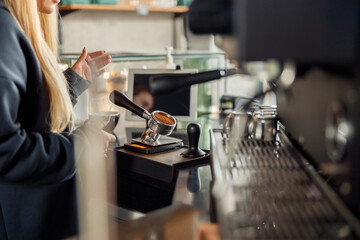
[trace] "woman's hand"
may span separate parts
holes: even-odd
[[[111,62],[111,55],[107,54],[105,56],[105,51],[99,51],[91,53],[87,53],[87,50],[84,48],[82,53],[79,58],[73,66],[72,69],[83,78],[90,81],[100,75],[104,73],[106,71],[103,68]]]
[[[114,135],[102,130],[109,122],[110,121],[110,117],[106,117],[94,115],[90,115],[89,120],[86,124],[89,126],[100,129],[103,138],[103,142],[104,152],[106,153],[110,143],[114,142],[116,141],[116,137]]]
[[[104,152],[106,153],[110,143],[112,143],[116,141],[116,137],[114,135],[107,132],[103,130],[101,130],[102,134],[103,134],[104,146]]]

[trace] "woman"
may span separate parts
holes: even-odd
[[[86,126],[73,130],[73,114],[72,103],[76,102],[76,98],[89,84],[77,74],[86,77],[90,77],[87,62],[96,66],[96,62],[84,51],[74,68],[67,71],[68,83],[58,66],[54,52],[56,45],[50,33],[47,14],[54,12],[60,0],[0,0],[0,182],[0,239],[9,239],[13,240],[22,239],[60,239],[78,234],[75,173],[75,138],[86,142],[89,135],[93,134],[103,141],[104,145],[116,138],[90,126]],[[97,63],[105,65],[110,61],[106,58],[102,58]],[[103,53],[99,52],[92,55],[94,57]],[[81,149],[76,154],[81,154]]]

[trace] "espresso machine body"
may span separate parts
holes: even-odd
[[[233,2],[233,33],[237,40],[237,57],[241,61],[276,59],[283,62],[290,60],[296,64],[296,77],[294,83],[287,89],[277,89],[277,101],[279,116],[289,135],[325,176],[330,178],[334,188],[350,207],[357,208],[360,202],[360,174],[359,170],[360,160],[360,77],[359,73],[360,19],[360,2],[355,0],[346,1],[330,0],[310,1],[312,0],[278,1],[256,0],[238,0]]]
[[[277,60],[282,66],[282,74],[293,74],[293,81],[286,85],[281,83],[281,76],[271,81],[276,95],[278,116],[282,131],[280,135],[285,141],[272,142],[254,141],[242,138],[235,144],[220,131],[212,130],[212,168],[215,181],[213,192],[222,233],[230,239],[240,239],[233,236],[241,236],[245,239],[267,239],[259,229],[261,223],[267,223],[268,217],[276,218],[275,222],[279,223],[284,220],[284,236],[288,233],[298,237],[307,232],[299,224],[291,230],[291,215],[300,197],[289,200],[297,191],[294,184],[285,192],[283,183],[297,176],[297,172],[279,167],[279,171],[284,171],[288,173],[284,179],[273,173],[277,171],[276,167],[263,167],[271,163],[280,164],[282,150],[285,161],[293,160],[299,171],[310,177],[307,187],[318,186],[324,197],[324,202],[319,205],[323,206],[331,202],[332,209],[344,217],[344,226],[351,223],[355,239],[360,238],[360,228],[358,224],[360,200],[360,78],[359,70],[360,42],[360,2],[356,0],[343,1],[335,0],[292,0],[272,0],[220,0],[213,6],[221,5],[219,14],[226,15],[231,8],[231,21],[223,21],[224,29],[231,27],[230,31],[219,31],[218,26],[205,28],[207,33],[223,34],[223,39],[230,38],[234,44],[229,55],[235,58],[239,64],[255,61]],[[332,226],[318,230],[310,239],[342,239],[339,234],[330,233]],[[314,218],[302,215],[308,208],[303,207],[292,217],[296,223],[303,216],[303,223],[309,227]],[[209,7],[196,10],[190,8],[190,14],[200,12],[205,15],[213,16],[213,8]],[[205,6],[215,1],[194,0],[193,7]],[[280,239],[281,232],[274,234],[268,239]],[[227,185],[229,194],[225,194],[225,190],[215,187]],[[262,190],[269,199],[259,197]],[[342,204],[346,206],[357,219],[353,218]],[[197,30],[196,21],[189,22],[193,24],[192,29]],[[279,199],[279,193],[283,194],[283,203]],[[281,223],[273,227],[281,230]],[[324,217],[331,208],[323,212]],[[283,213],[276,212],[278,207]],[[271,180],[267,181],[267,173]],[[284,208],[288,203],[289,209]],[[341,218],[334,217],[334,221]],[[252,228],[254,223],[259,224]]]

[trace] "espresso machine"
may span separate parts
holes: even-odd
[[[226,133],[225,129],[211,129],[211,162],[214,184],[212,194],[214,201],[215,221],[219,223],[222,239],[360,239],[359,215],[360,203],[360,75],[360,2],[355,0],[344,1],[334,0],[275,0],[195,0],[190,8],[189,21],[192,31],[199,34],[204,33],[220,34],[221,43],[225,50],[232,49],[228,53],[238,64],[240,68],[245,62],[274,60],[279,63],[281,71],[277,77],[269,80],[270,90],[276,93],[278,125],[276,138],[269,140],[251,138],[242,131]],[[255,97],[261,97],[265,93],[260,93]]]

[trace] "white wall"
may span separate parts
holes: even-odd
[[[85,46],[89,52],[100,50],[104,50],[111,53],[128,52],[144,53],[153,52],[165,54],[165,47],[172,46],[178,50],[185,50],[220,51],[214,44],[214,38],[210,35],[195,35],[184,29],[183,15],[175,18],[173,13],[158,13],[150,12],[149,15],[143,16],[139,15],[135,12],[109,11],[88,11],[82,10],[71,13],[62,17],[62,37],[61,54],[79,54]],[[88,97],[86,93],[74,108],[79,121],[84,121],[87,117]],[[210,94],[213,98],[213,104],[217,104],[219,99],[225,90],[223,81],[214,81],[212,85]]]
[[[182,29],[174,25],[182,22],[180,21],[174,21],[174,14],[170,13],[150,13],[146,16],[141,16],[134,12],[104,11],[77,11],[70,14],[63,16],[62,21],[63,41],[61,49],[63,53],[80,53],[82,49],[85,45],[89,51],[104,50],[111,52],[143,52],[164,51],[164,47],[173,46],[174,42],[174,29]]]

